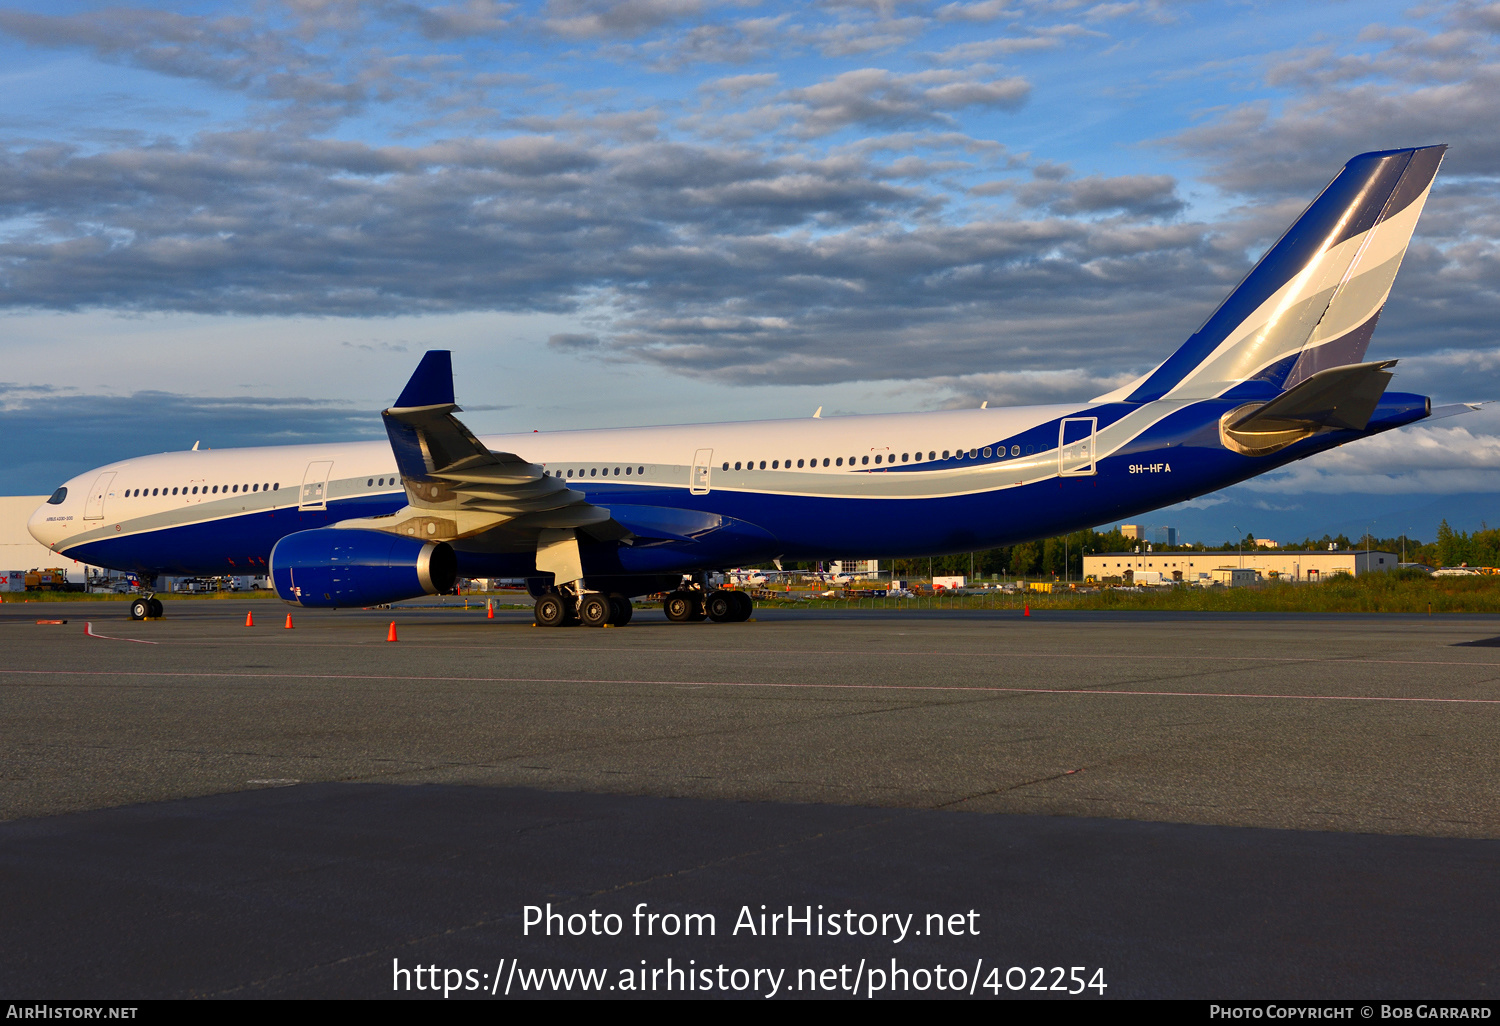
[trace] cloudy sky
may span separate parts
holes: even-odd
[[[191,446],[379,436],[378,418],[426,347],[452,348],[470,424],[481,432],[787,416],[1086,399],[1140,374],[1175,349],[1348,157],[1362,150],[1441,142],[1452,146],[1369,356],[1402,359],[1395,387],[1453,400],[1500,398],[1500,3],[1009,0],[781,4],[751,0],[546,0],[540,3],[303,0],[134,6],[49,2],[0,5],[0,422],[4,492],[47,492],[63,476],[130,454]],[[1482,414],[1353,445],[1183,511],[1183,516],[1302,512],[1308,528],[1385,509],[1500,493],[1500,414]]]

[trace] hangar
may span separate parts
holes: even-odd
[[[1338,574],[1357,575],[1395,569],[1399,562],[1397,554],[1382,551],[1348,549],[1307,551],[1254,549],[1242,551],[1232,550],[1205,550],[1125,552],[1086,554],[1083,560],[1084,576],[1095,580],[1158,573],[1162,580],[1195,583],[1215,580],[1214,571],[1230,568],[1255,569],[1258,578],[1276,577],[1287,580],[1315,582]]]

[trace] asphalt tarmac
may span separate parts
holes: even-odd
[[[474,969],[482,997],[496,974],[544,967],[661,968],[668,957],[730,967],[797,970],[866,966],[965,966],[983,997],[989,968],[1072,966],[1102,969],[1108,996],[1492,996],[1500,948],[1491,910],[1500,906],[1500,651],[1471,643],[1500,636],[1499,618],[966,612],[761,612],[753,623],[673,625],[649,610],[624,629],[533,629],[528,614],[440,608],[292,613],[276,602],[169,601],[166,620],[131,624],[116,603],[0,605],[0,908],[0,993],[30,997],[223,995],[390,996],[393,963]],[[979,936],[759,937],[728,933],[741,906],[883,914],[976,913]],[[551,938],[522,934],[525,904],[623,916],[624,936]],[[652,909],[715,914],[715,937],[632,937],[630,912],[643,900]]]

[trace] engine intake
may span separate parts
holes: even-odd
[[[273,548],[270,560],[271,579],[279,596],[286,602],[310,608],[328,608],[368,606],[452,591],[457,577],[457,559],[449,544],[360,529],[323,528],[298,532],[283,537]]]

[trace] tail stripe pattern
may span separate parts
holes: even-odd
[[[1248,398],[1272,396],[1324,368],[1360,362],[1412,235],[1446,147],[1434,146],[1363,154],[1353,158],[1196,333],[1132,392],[1127,401],[1144,402],[1165,397],[1195,399],[1231,394]]]

